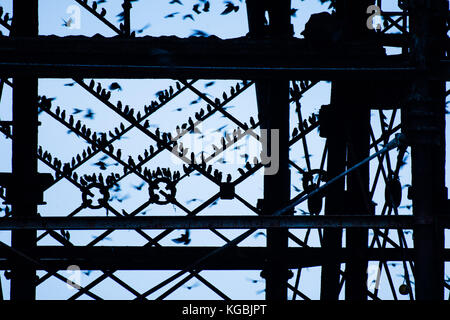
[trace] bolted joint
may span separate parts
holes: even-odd
[[[260,277],[267,280],[270,270],[271,272],[270,268],[266,267],[260,273]],[[294,275],[293,271],[289,269],[284,272],[284,274],[285,274],[283,278],[285,278],[286,281],[290,280]]]
[[[11,204],[16,201],[20,201],[22,199],[23,189],[16,189],[17,186],[14,182],[14,178],[12,173],[0,173],[0,186],[6,190],[4,204]],[[48,189],[52,184],[54,180],[52,175],[48,173],[39,173],[37,177],[37,188],[33,190],[34,199],[26,199],[35,202],[40,205],[46,204],[43,199],[43,195],[44,191]]]
[[[335,130],[338,130],[337,125],[337,121],[336,121],[338,113],[336,106],[332,105],[323,105],[320,107],[319,114],[319,136],[323,138],[327,138],[335,132]]]
[[[440,136],[441,129],[436,119],[436,114],[423,108],[424,106],[430,105],[429,101],[413,101],[407,108],[404,120],[403,132],[409,145],[426,144],[437,145],[438,147],[442,143]],[[417,104],[423,104],[420,106]]]

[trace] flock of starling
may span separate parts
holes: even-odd
[[[195,16],[205,13],[210,12],[211,5],[209,0],[200,0],[199,2],[193,5],[190,11],[182,15],[182,20],[191,19],[189,20],[195,21]],[[239,10],[239,6],[230,1],[224,1],[225,7],[221,14],[222,15],[226,15]],[[179,11],[175,11],[168,14],[164,17],[166,19],[175,17],[181,13]],[[168,3],[172,5],[177,5],[184,6],[181,0],[172,0]],[[207,36],[206,32],[203,36]]]

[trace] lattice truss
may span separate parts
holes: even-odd
[[[262,173],[264,166],[261,159],[260,131],[253,80],[217,81],[194,79],[182,80],[61,79],[57,80],[40,80],[40,96],[36,106],[40,111],[39,146],[37,152],[41,172],[50,172],[54,179],[44,195],[46,204],[40,207],[40,216],[99,216],[182,215],[187,216],[228,214],[259,215],[258,199],[262,198]],[[264,295],[264,280],[257,271],[216,271],[198,270],[194,272],[158,271],[81,270],[78,288],[69,291],[65,282],[73,275],[73,270],[39,270],[36,282],[38,297],[54,299],[138,299],[261,299]],[[324,91],[330,91],[330,84],[323,81],[291,80],[290,91],[291,118],[290,157],[292,196],[306,195],[327,182],[327,140],[319,136],[321,104],[329,104],[329,97],[320,97]],[[244,234],[246,230],[126,230],[82,231],[50,230],[38,232],[38,245],[47,246],[188,246],[221,246]],[[408,149],[396,149],[376,157],[370,164],[371,178],[370,201],[375,202],[375,215],[411,215],[411,202],[407,196],[409,181]],[[370,261],[369,266],[368,296],[373,299],[414,299],[414,265],[412,261]],[[371,117],[371,153],[379,151],[400,129],[400,108],[387,111],[373,110]],[[288,284],[291,299],[319,299],[321,266],[292,269],[293,275]],[[412,230],[371,229],[369,243],[371,248],[408,248],[412,246]],[[323,233],[321,229],[289,229],[290,246],[320,247]],[[105,10],[90,1],[75,1],[117,34],[131,34],[125,6],[125,21],[118,26],[108,20]],[[382,34],[396,28],[403,33],[408,32],[406,12],[400,11],[383,14]],[[317,195],[298,205],[294,214],[307,215],[323,215],[323,199]],[[265,246],[265,230],[256,230],[239,241],[238,246]],[[12,137],[10,121],[1,121],[1,131],[5,139],[2,143],[2,154],[9,154],[7,140]],[[13,85],[11,79],[1,79],[2,100],[9,99]],[[11,16],[2,9],[0,24],[10,31]],[[11,215],[9,205],[1,207],[3,217]],[[341,289],[345,281],[345,264],[341,265]],[[7,287],[9,273],[7,269],[3,275],[3,286]],[[0,196],[6,200],[3,189]]]

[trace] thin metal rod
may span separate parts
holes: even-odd
[[[282,209],[277,211],[272,214],[274,216],[278,216],[283,214],[291,210],[296,206],[302,202],[306,200],[317,193],[321,192],[331,184],[350,173],[382,154],[391,150],[399,146],[401,142],[400,142],[402,135],[398,134],[395,139],[388,143],[384,148],[368,157],[342,173],[328,181],[327,183],[314,190],[306,195],[296,198],[292,199],[290,204]]]

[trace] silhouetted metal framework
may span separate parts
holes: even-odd
[[[124,23],[118,28],[85,1],[74,0],[118,34],[115,38],[38,36],[38,0],[14,1],[12,25],[1,16],[0,23],[10,31],[10,37],[0,36],[0,83],[13,87],[13,121],[1,123],[1,132],[12,140],[12,173],[1,173],[2,199],[12,206],[12,212],[0,219],[0,229],[12,231],[11,246],[0,242],[0,269],[11,270],[11,300],[34,300],[37,286],[50,277],[68,281],[57,272],[75,264],[86,270],[102,270],[102,276],[77,292],[71,299],[86,295],[98,299],[90,290],[104,279],[112,278],[141,300],[167,285],[167,290],[158,298],[163,299],[192,278],[196,278],[224,299],[230,299],[201,275],[200,270],[260,270],[266,281],[266,299],[285,300],[290,289],[297,298],[309,299],[298,287],[301,268],[322,265],[321,300],[337,300],[344,284],[346,300],[378,299],[376,291],[367,291],[367,261],[379,261],[380,268],[385,268],[396,298],[386,261],[399,261],[404,266],[406,287],[411,288],[409,270],[413,272],[416,290],[407,292],[412,300],[444,300],[444,261],[450,261],[450,251],[444,247],[444,230],[450,227],[445,172],[445,81],[450,80],[447,33],[449,20],[447,0],[419,0],[399,1],[400,12],[380,12],[386,22],[380,31],[367,28],[368,6],[375,4],[382,8],[381,0],[335,0],[335,34],[341,35],[337,42],[312,35],[294,40],[290,18],[291,1],[246,0],[250,33],[242,38],[223,40],[217,38],[135,37],[130,30],[130,1],[124,0]],[[249,166],[237,180],[224,182],[221,173],[213,170],[206,159],[192,159],[176,141],[217,111],[235,123],[237,133],[216,150],[218,154],[241,138],[240,132],[258,128],[279,131],[279,167],[276,175],[264,175],[264,197],[257,208],[240,199],[256,216],[195,216],[219,198],[235,198],[234,187],[265,166],[261,161]],[[108,204],[108,189],[129,174],[136,174],[151,187],[157,180],[173,187],[195,170],[220,187],[220,191],[195,210],[189,210],[179,203],[170,187],[165,200],[187,212],[183,217],[136,217],[147,204],[163,200],[154,196],[130,213],[121,213]],[[46,97],[38,97],[38,78],[69,77],[129,123],[106,135],[96,135],[86,125],[61,115]],[[86,78],[125,78],[129,79],[170,78],[178,80],[176,90],[172,88],[138,114],[111,103],[106,91]],[[39,217],[36,206],[43,203],[43,191],[63,178],[82,190],[85,206],[93,206],[87,195],[91,188],[98,188],[106,198],[98,204],[111,212],[111,217],[75,217],[80,208],[65,217]],[[192,91],[208,104],[206,113],[181,125],[177,138],[151,131],[144,121],[184,90]],[[38,109],[35,105],[91,145],[71,163],[63,163],[38,146]],[[216,229],[246,229],[243,234],[220,247],[163,247],[158,242],[175,229],[209,229],[220,235]],[[142,294],[114,276],[114,270],[180,270],[170,277]],[[401,159],[409,147],[412,159],[412,185],[409,190],[413,205],[413,216],[399,216],[395,196]],[[114,149],[112,143],[134,127],[157,143],[157,148],[140,156],[136,163]],[[331,104],[322,107],[319,115],[302,116],[299,99],[320,80],[332,80]],[[253,84],[256,88],[259,119],[248,124],[227,112],[224,106]],[[74,175],[75,170],[99,153],[107,154],[125,168],[124,173],[103,178]],[[137,230],[148,243],[141,247],[93,247],[115,229]],[[225,95],[214,100],[195,89],[193,77],[200,79],[246,79]],[[161,173],[142,170],[142,166],[162,151],[171,151],[185,163],[185,172]],[[381,216],[374,215],[368,162],[373,159],[380,161],[374,181],[382,177],[386,184],[386,201]],[[318,127],[326,142],[326,155],[319,170],[309,165],[306,136]],[[61,230],[90,230],[109,230],[85,247],[74,246]],[[382,119],[384,110],[393,110],[393,118],[387,121],[380,138],[374,138],[370,120],[370,109],[377,109]],[[321,247],[313,248],[288,230],[293,228],[320,229]],[[267,248],[238,247],[240,243],[259,228],[267,228]],[[297,142],[303,144],[308,168],[304,171],[289,159],[289,148]],[[303,173],[303,192],[291,199],[290,166]],[[63,246],[38,246],[37,230],[46,230],[45,234],[54,237]],[[291,135],[289,127],[289,109],[291,102],[297,106],[298,126]],[[294,216],[294,205],[307,200],[312,215]],[[37,162],[42,161],[55,171],[55,177],[38,173]],[[414,229],[414,248],[408,248],[403,232],[407,229]],[[382,48],[387,45],[403,49],[401,55],[387,56]],[[397,164],[392,163],[387,152],[395,147],[399,151]],[[166,229],[154,238],[143,233],[142,229]],[[402,123],[394,127],[395,112],[401,108]],[[389,228],[397,231],[399,243],[389,238]],[[293,275],[290,269],[298,269],[294,286],[287,282]],[[46,270],[48,274],[36,280],[36,270]],[[375,232],[372,244],[368,243],[368,230]],[[326,201],[323,210],[316,205],[323,197]],[[402,34],[385,33],[395,26]],[[289,238],[300,246],[288,247]],[[268,26],[264,21],[266,11],[270,17]],[[270,150],[275,142],[270,140],[266,146]],[[318,175],[318,181],[313,183],[312,175]],[[388,171],[384,170],[383,161],[387,162]]]

